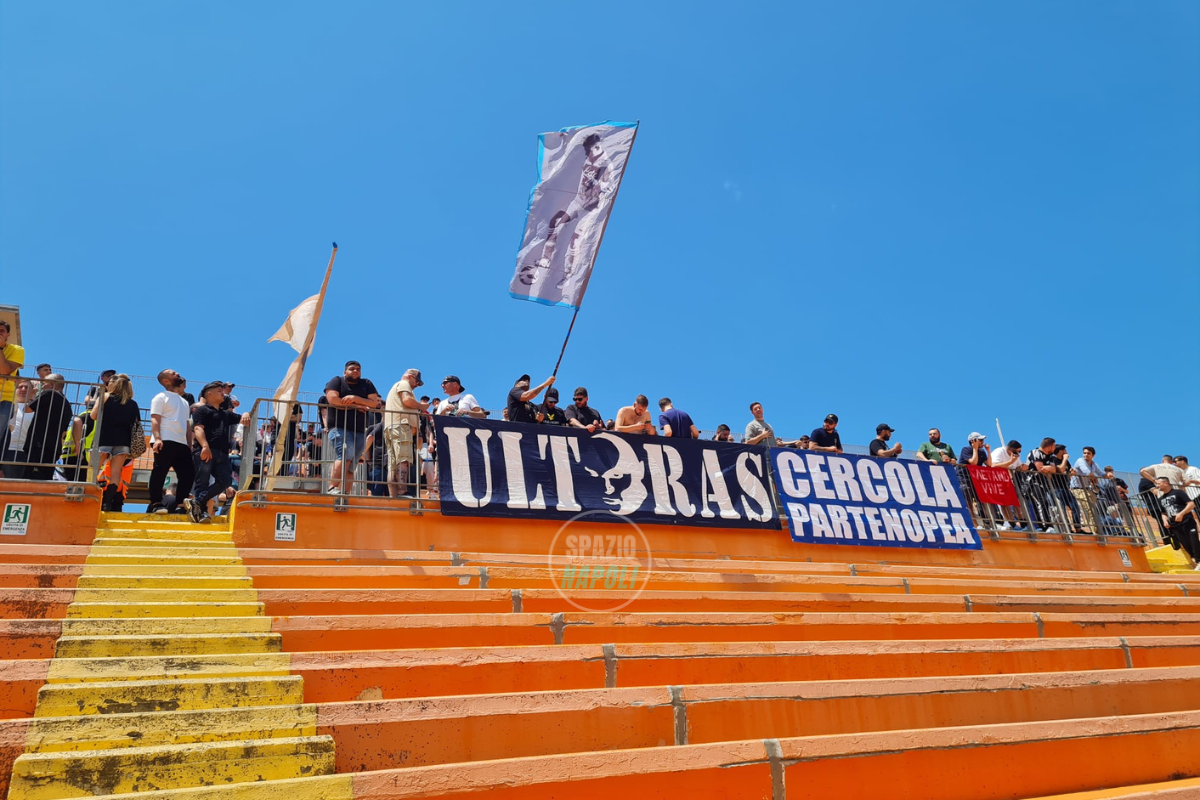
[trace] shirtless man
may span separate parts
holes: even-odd
[[[656,430],[648,410],[649,399],[644,395],[638,395],[631,406],[622,407],[618,412],[615,422],[615,430],[622,433],[656,435]]]

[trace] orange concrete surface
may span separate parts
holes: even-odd
[[[916,734],[912,731],[790,738],[626,751],[556,755],[361,773],[352,776],[355,799],[429,797],[472,799],[485,792],[490,798],[610,798],[614,796],[676,800],[681,796],[769,798],[788,786],[790,796],[863,800],[1002,800],[1040,794],[1101,788],[1186,776],[1197,770],[1194,753],[1200,744],[1200,711],[1125,717],[933,729]]]
[[[918,800],[997,800],[1126,785],[1193,775],[1200,770],[1195,754],[1200,744],[1200,711],[1113,718],[926,730],[917,738],[911,732],[881,733],[779,740],[787,786],[806,787],[820,796],[860,800],[877,800],[882,797]]]
[[[28,732],[33,720],[27,718],[22,719],[0,719],[0,796],[6,796],[15,760],[25,752]]]
[[[0,619],[12,620],[25,619],[59,619],[63,617],[75,594],[75,589],[26,589],[0,588]]]
[[[0,588],[74,588],[83,569],[83,565],[65,564],[6,564],[0,561]]]
[[[283,493],[265,493],[266,507],[254,507],[245,491],[235,498],[233,533],[237,546],[281,549],[334,548],[457,552],[470,551],[544,554],[561,525],[559,521],[476,517],[446,517],[431,511],[417,517],[404,512],[409,502],[380,498],[346,497],[350,512],[334,512],[334,497],[306,497],[303,505],[286,505],[295,499]],[[1114,543],[1101,546],[1083,536],[1071,544],[1042,537],[1036,544],[1023,539],[986,540],[982,551],[912,550],[901,548],[865,548],[793,543],[786,531],[760,531],[649,525],[643,527],[655,557],[721,557],[831,562],[866,561],[964,566],[1017,566],[1049,569],[1151,572],[1142,551]],[[297,540],[291,543],[274,541],[275,512],[293,509],[297,514]],[[611,527],[603,523],[579,522],[571,530],[580,533],[611,533]],[[1125,549],[1133,567],[1123,567],[1117,547]],[[397,510],[373,510],[362,506],[394,506]]]
[[[639,593],[622,590],[577,590],[531,589],[516,589],[260,589],[259,596],[269,616],[332,615],[342,613],[374,614],[439,613],[499,613],[520,607],[524,612],[568,612],[580,608],[599,611],[616,609],[640,612],[919,612],[938,612],[1143,613],[1200,614],[1200,597],[1146,597],[904,594],[833,592],[694,592],[649,590]],[[40,597],[40,592],[67,592],[71,590],[13,590]],[[4,590],[0,590],[0,612],[3,608]]]
[[[1141,596],[1186,597],[1190,593],[1182,583],[1082,582],[1061,583],[1043,580],[1031,581],[988,579],[881,576],[852,576],[702,572],[671,572],[660,568],[644,571],[636,586],[658,590],[719,592],[732,591],[855,593],[965,594],[974,593],[1046,596]],[[421,565],[417,566],[343,565],[334,566],[266,565],[251,566],[248,571],[257,588],[453,588],[486,584],[487,588],[553,588],[563,582],[561,565],[555,571],[544,563],[540,566],[522,567]],[[1200,597],[1200,584],[1194,588]]]
[[[61,624],[60,620],[26,619],[0,620],[0,654],[6,659],[49,658],[53,657],[57,640],[61,634]]]
[[[16,544],[0,541],[0,563],[9,564],[84,564],[91,546],[66,545],[62,546]]]
[[[49,671],[50,660],[46,659],[0,660],[0,719],[31,717],[35,709],[38,691],[46,682]]]
[[[924,640],[965,639],[1065,638],[1107,636],[1200,636],[1200,616],[1157,614],[1123,615],[1052,615],[976,613],[794,613],[598,613],[570,612],[557,619],[552,614],[368,615],[278,617],[272,621],[272,631],[281,634],[284,651],[323,651],[552,644],[560,640],[566,644],[636,642]]]
[[[0,503],[29,503],[30,509],[27,533],[22,536],[2,536],[6,544],[10,542],[23,545],[90,545],[95,537],[102,493],[99,486],[89,484],[83,486],[84,495],[80,501],[66,501],[65,496],[69,484],[63,482],[43,481],[5,480],[0,496]]]
[[[317,706],[319,732],[335,739],[339,772],[351,772],[563,753],[791,737],[1189,711],[1200,701],[1200,666],[1182,670],[1130,670],[886,680],[739,684],[550,692],[338,703]]]
[[[664,746],[674,744],[674,714],[668,689],[654,688],[442,698],[325,704],[318,707],[318,733],[334,736],[338,772],[350,772],[563,753]]]
[[[1026,800],[1118,800],[1151,800],[1194,800],[1200,797],[1200,777],[1181,780],[1143,784],[1106,789],[1025,799]]]
[[[1190,637],[1033,640],[887,641],[746,643],[734,642],[458,648],[292,654],[291,673],[305,677],[305,701],[320,702],[615,687],[635,687],[714,683],[758,683],[806,680],[841,680],[1081,671],[1200,664],[1200,639]]]

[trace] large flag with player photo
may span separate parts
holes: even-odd
[[[582,300],[637,131],[637,123],[607,122],[539,134],[538,181],[531,194],[515,273],[510,284],[510,293],[513,297],[547,304],[578,308]]]

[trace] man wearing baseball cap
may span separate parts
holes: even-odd
[[[375,433],[381,433],[388,452],[387,483],[390,497],[410,497],[415,495],[416,455],[421,445],[420,436],[420,414],[427,410],[429,404],[416,400],[415,390],[423,385],[420,371],[411,367],[403,374],[402,379],[393,385],[387,395],[383,420],[371,429]],[[374,442],[379,443],[380,437],[376,436]]]
[[[558,426],[567,426],[566,411],[559,406],[559,392],[556,388],[552,387],[546,390],[545,401],[539,408],[542,418],[542,424]]]
[[[990,447],[985,443],[986,435],[976,431],[971,433],[968,438],[968,446],[961,449],[958,463],[962,465],[985,466],[989,465],[991,460]]]
[[[843,452],[840,436],[836,429],[839,421],[837,415],[831,413],[826,416],[821,427],[814,430],[810,436],[809,450],[839,453]]]
[[[884,458],[896,458],[902,451],[902,445],[898,442],[890,448],[886,445],[895,430],[885,423],[880,423],[876,429],[877,437],[870,443],[869,447],[870,455],[875,457]]]
[[[240,423],[249,431],[250,414],[240,414],[220,407],[225,398],[224,385],[221,381],[211,381],[202,388],[199,403],[192,412],[193,440],[193,456],[196,469],[194,488],[194,500],[184,500],[186,511],[193,522],[208,523],[215,508],[214,499],[232,485],[232,467],[229,456],[233,428]]]
[[[473,395],[466,392],[458,376],[454,375],[447,375],[441,383],[442,388],[448,395],[436,406],[435,415],[467,416],[474,418],[485,418],[486,414]]]
[[[543,390],[553,385],[556,379],[552,376],[532,390],[530,386],[530,374],[524,374],[517,379],[514,386],[509,392],[507,404],[508,418],[509,422],[532,423],[542,422],[543,415],[532,402]]]

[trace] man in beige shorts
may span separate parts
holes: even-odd
[[[415,497],[415,487],[410,481],[410,474],[415,482],[416,472],[416,454],[420,447],[419,414],[427,409],[428,405],[417,400],[414,395],[415,389],[423,385],[420,371],[416,369],[407,369],[401,380],[392,386],[386,397],[383,426],[384,439],[388,452],[388,490],[391,497]]]

